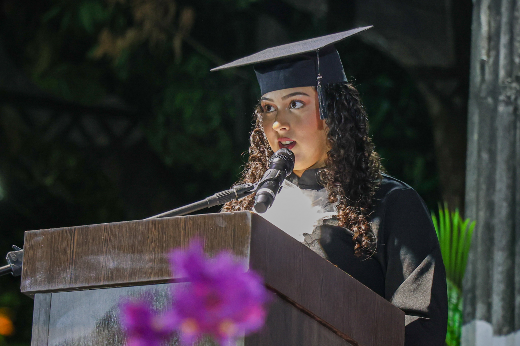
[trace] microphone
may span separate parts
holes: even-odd
[[[255,198],[254,210],[258,213],[264,213],[273,203],[276,195],[279,191],[282,183],[286,176],[291,173],[294,167],[295,156],[289,149],[283,148],[273,154],[269,160],[269,168],[265,173],[262,179],[259,183]]]

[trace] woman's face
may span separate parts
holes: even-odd
[[[294,173],[300,177],[306,169],[324,167],[328,148],[327,141],[327,128],[324,120],[320,119],[317,93],[313,87],[299,87],[273,91],[265,94],[261,98],[263,129],[270,145],[274,152],[282,148],[290,149],[295,155]]]

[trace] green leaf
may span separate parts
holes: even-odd
[[[458,209],[451,213],[446,203],[438,205],[438,217],[432,212],[432,221],[439,239],[439,243],[443,260],[446,270],[448,293],[448,327],[446,339],[446,344],[450,346],[459,346],[460,342],[462,323],[462,282],[466,268],[473,233],[475,226],[475,222],[468,219],[463,220]]]
[[[460,344],[461,333],[462,323],[462,315],[463,307],[462,292],[454,283],[447,279],[448,306],[448,322],[446,340],[446,344],[449,346],[459,346]]]
[[[459,234],[460,230],[458,226],[459,226],[459,221],[460,217],[457,209],[454,213],[451,213],[451,230],[452,228],[451,237],[451,243],[452,243],[450,251],[450,258],[451,262],[450,264],[451,278],[453,282],[457,285],[459,284],[458,280],[457,269],[457,253],[459,249],[458,247],[459,239]]]

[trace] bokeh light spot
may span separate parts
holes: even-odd
[[[0,335],[7,336],[11,336],[14,332],[14,327],[13,323],[10,318],[6,315],[0,312]]]

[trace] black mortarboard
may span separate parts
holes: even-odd
[[[262,95],[272,91],[296,87],[316,86],[319,98],[321,119],[326,118],[325,107],[325,102],[322,90],[322,85],[347,81],[338,52],[334,49],[334,44],[348,37],[372,27],[372,25],[338,33],[283,45],[266,49],[251,55],[212,69],[214,71],[253,64],[260,87]]]

